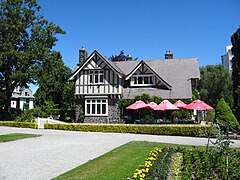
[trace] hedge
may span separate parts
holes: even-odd
[[[37,129],[38,126],[37,123],[27,122],[21,122],[7,121],[0,121],[0,126],[6,126],[13,127],[26,128],[30,128]]]
[[[128,124],[121,125],[99,124],[48,124],[46,123],[44,127],[46,129],[56,129],[61,130],[78,131],[99,132],[105,132],[126,133],[144,134],[161,135],[165,135],[186,136],[204,136],[204,135],[206,131],[210,131],[211,127],[210,126],[190,125],[146,125],[148,126],[142,125],[126,125]]]

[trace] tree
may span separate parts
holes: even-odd
[[[132,61],[133,59],[131,56],[132,55],[127,55],[127,57],[124,53],[124,50],[120,51],[119,55],[115,55],[115,56],[112,55],[109,59],[112,61]],[[137,58],[136,58],[133,60],[137,60]]]
[[[36,0],[1,0],[0,5],[0,75],[0,91],[6,95],[5,108],[5,114],[10,115],[10,110],[11,98],[14,88],[18,86],[25,86],[29,83],[34,83],[34,74],[41,65],[41,64],[49,53],[50,53],[57,40],[56,35],[65,33],[62,29],[51,22],[50,23],[40,15],[40,6],[36,2]]]
[[[232,84],[231,75],[226,71],[222,65],[208,65],[205,67],[200,68],[201,77],[200,80],[199,84],[198,89],[201,99],[210,105],[215,107],[218,101],[222,98],[224,98],[229,105],[231,107],[233,103],[232,88]]]
[[[55,107],[61,111],[65,109],[69,109],[70,106],[72,106],[74,93],[74,87],[72,84],[68,84],[68,79],[72,73],[71,69],[65,66],[60,53],[55,51],[52,52],[52,53],[48,55],[44,62],[43,62],[36,75],[37,83],[39,87],[36,92],[34,101],[36,106],[38,106],[44,109],[45,102],[52,102],[55,106]]]
[[[232,48],[232,52],[234,56],[232,59],[232,72],[233,88],[234,106],[234,113],[239,122],[240,122],[240,28],[238,28],[236,32],[231,36],[231,41],[233,46]]]
[[[237,130],[239,128],[239,124],[237,120],[233,114],[232,111],[228,105],[222,97],[217,104],[215,111],[215,121],[220,124],[221,129],[225,131],[232,130]]]

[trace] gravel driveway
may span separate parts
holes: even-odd
[[[105,153],[130,141],[140,141],[159,142],[179,144],[200,145],[205,145],[208,139],[204,138],[180,137],[172,136],[143,135],[135,134],[111,133],[87,132],[62,131],[60,130],[49,130],[33,129],[17,128],[0,126],[0,134],[17,133],[24,133],[41,134],[42,136],[33,138],[23,139],[15,141],[0,143],[0,179],[14,180],[15,179],[28,180],[33,180],[37,179],[41,180],[50,179],[55,177],[80,165]],[[233,146],[240,147],[240,141],[235,141]]]

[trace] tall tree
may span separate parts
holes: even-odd
[[[232,52],[234,56],[232,59],[232,72],[233,88],[234,106],[234,113],[239,122],[240,122],[240,28],[238,28],[236,32],[231,36],[231,41],[233,46],[232,48]]]
[[[232,88],[232,84],[231,75],[226,71],[222,65],[208,65],[205,67],[201,67],[200,70],[201,76],[198,88],[198,90],[200,94],[201,99],[212,106],[216,106],[218,101],[222,98],[224,98],[229,105],[231,107],[233,103]]]
[[[52,53],[48,55],[47,59],[43,62],[41,67],[40,67],[36,76],[38,86],[39,86],[35,94],[35,99],[34,101],[36,105],[41,107],[47,101],[53,102],[56,106],[57,108],[62,109],[65,104],[66,107],[66,105],[63,101],[63,95],[66,96],[65,91],[70,91],[72,90],[67,90],[71,87],[67,86],[67,81],[70,76],[72,72],[71,69],[65,66],[60,53],[55,51],[52,52]],[[73,93],[72,91],[72,95],[73,97]]]
[[[40,7],[35,0],[1,0],[0,3],[0,69],[0,92],[6,93],[5,109],[5,113],[8,114],[10,113],[10,109],[11,99],[12,93],[15,87],[19,86],[23,86],[29,83],[34,83],[34,74],[45,58],[48,53],[50,53],[57,40],[56,35],[65,33],[60,27],[50,22],[50,23],[40,15]]]

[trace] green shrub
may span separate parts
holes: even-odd
[[[20,122],[31,122],[34,118],[35,120],[35,118],[30,110],[25,110],[25,111],[21,113],[18,117],[15,118],[15,121]]]
[[[105,132],[126,133],[145,134],[162,135],[166,135],[187,136],[194,136],[192,137],[198,136],[202,136],[203,132],[210,131],[210,126],[185,125],[169,126],[160,126],[162,125],[156,126],[157,125],[151,126],[127,125],[128,124],[120,125],[100,124],[49,124],[45,124],[45,129],[55,129],[64,130],[79,131],[100,132]]]
[[[186,120],[190,120],[191,118],[191,114],[189,110],[181,109],[182,110],[174,111],[172,114],[173,118],[174,116],[177,117],[179,118],[177,119]]]
[[[37,129],[38,126],[37,123],[25,122],[21,122],[7,121],[0,121],[0,126],[4,126],[15,127],[26,128],[30,128]]]
[[[237,130],[239,128],[239,124],[237,120],[233,114],[232,111],[228,105],[222,97],[218,103],[216,107],[215,114],[215,119],[217,123],[219,123],[220,126],[222,130],[226,131],[226,128],[233,129]]]

